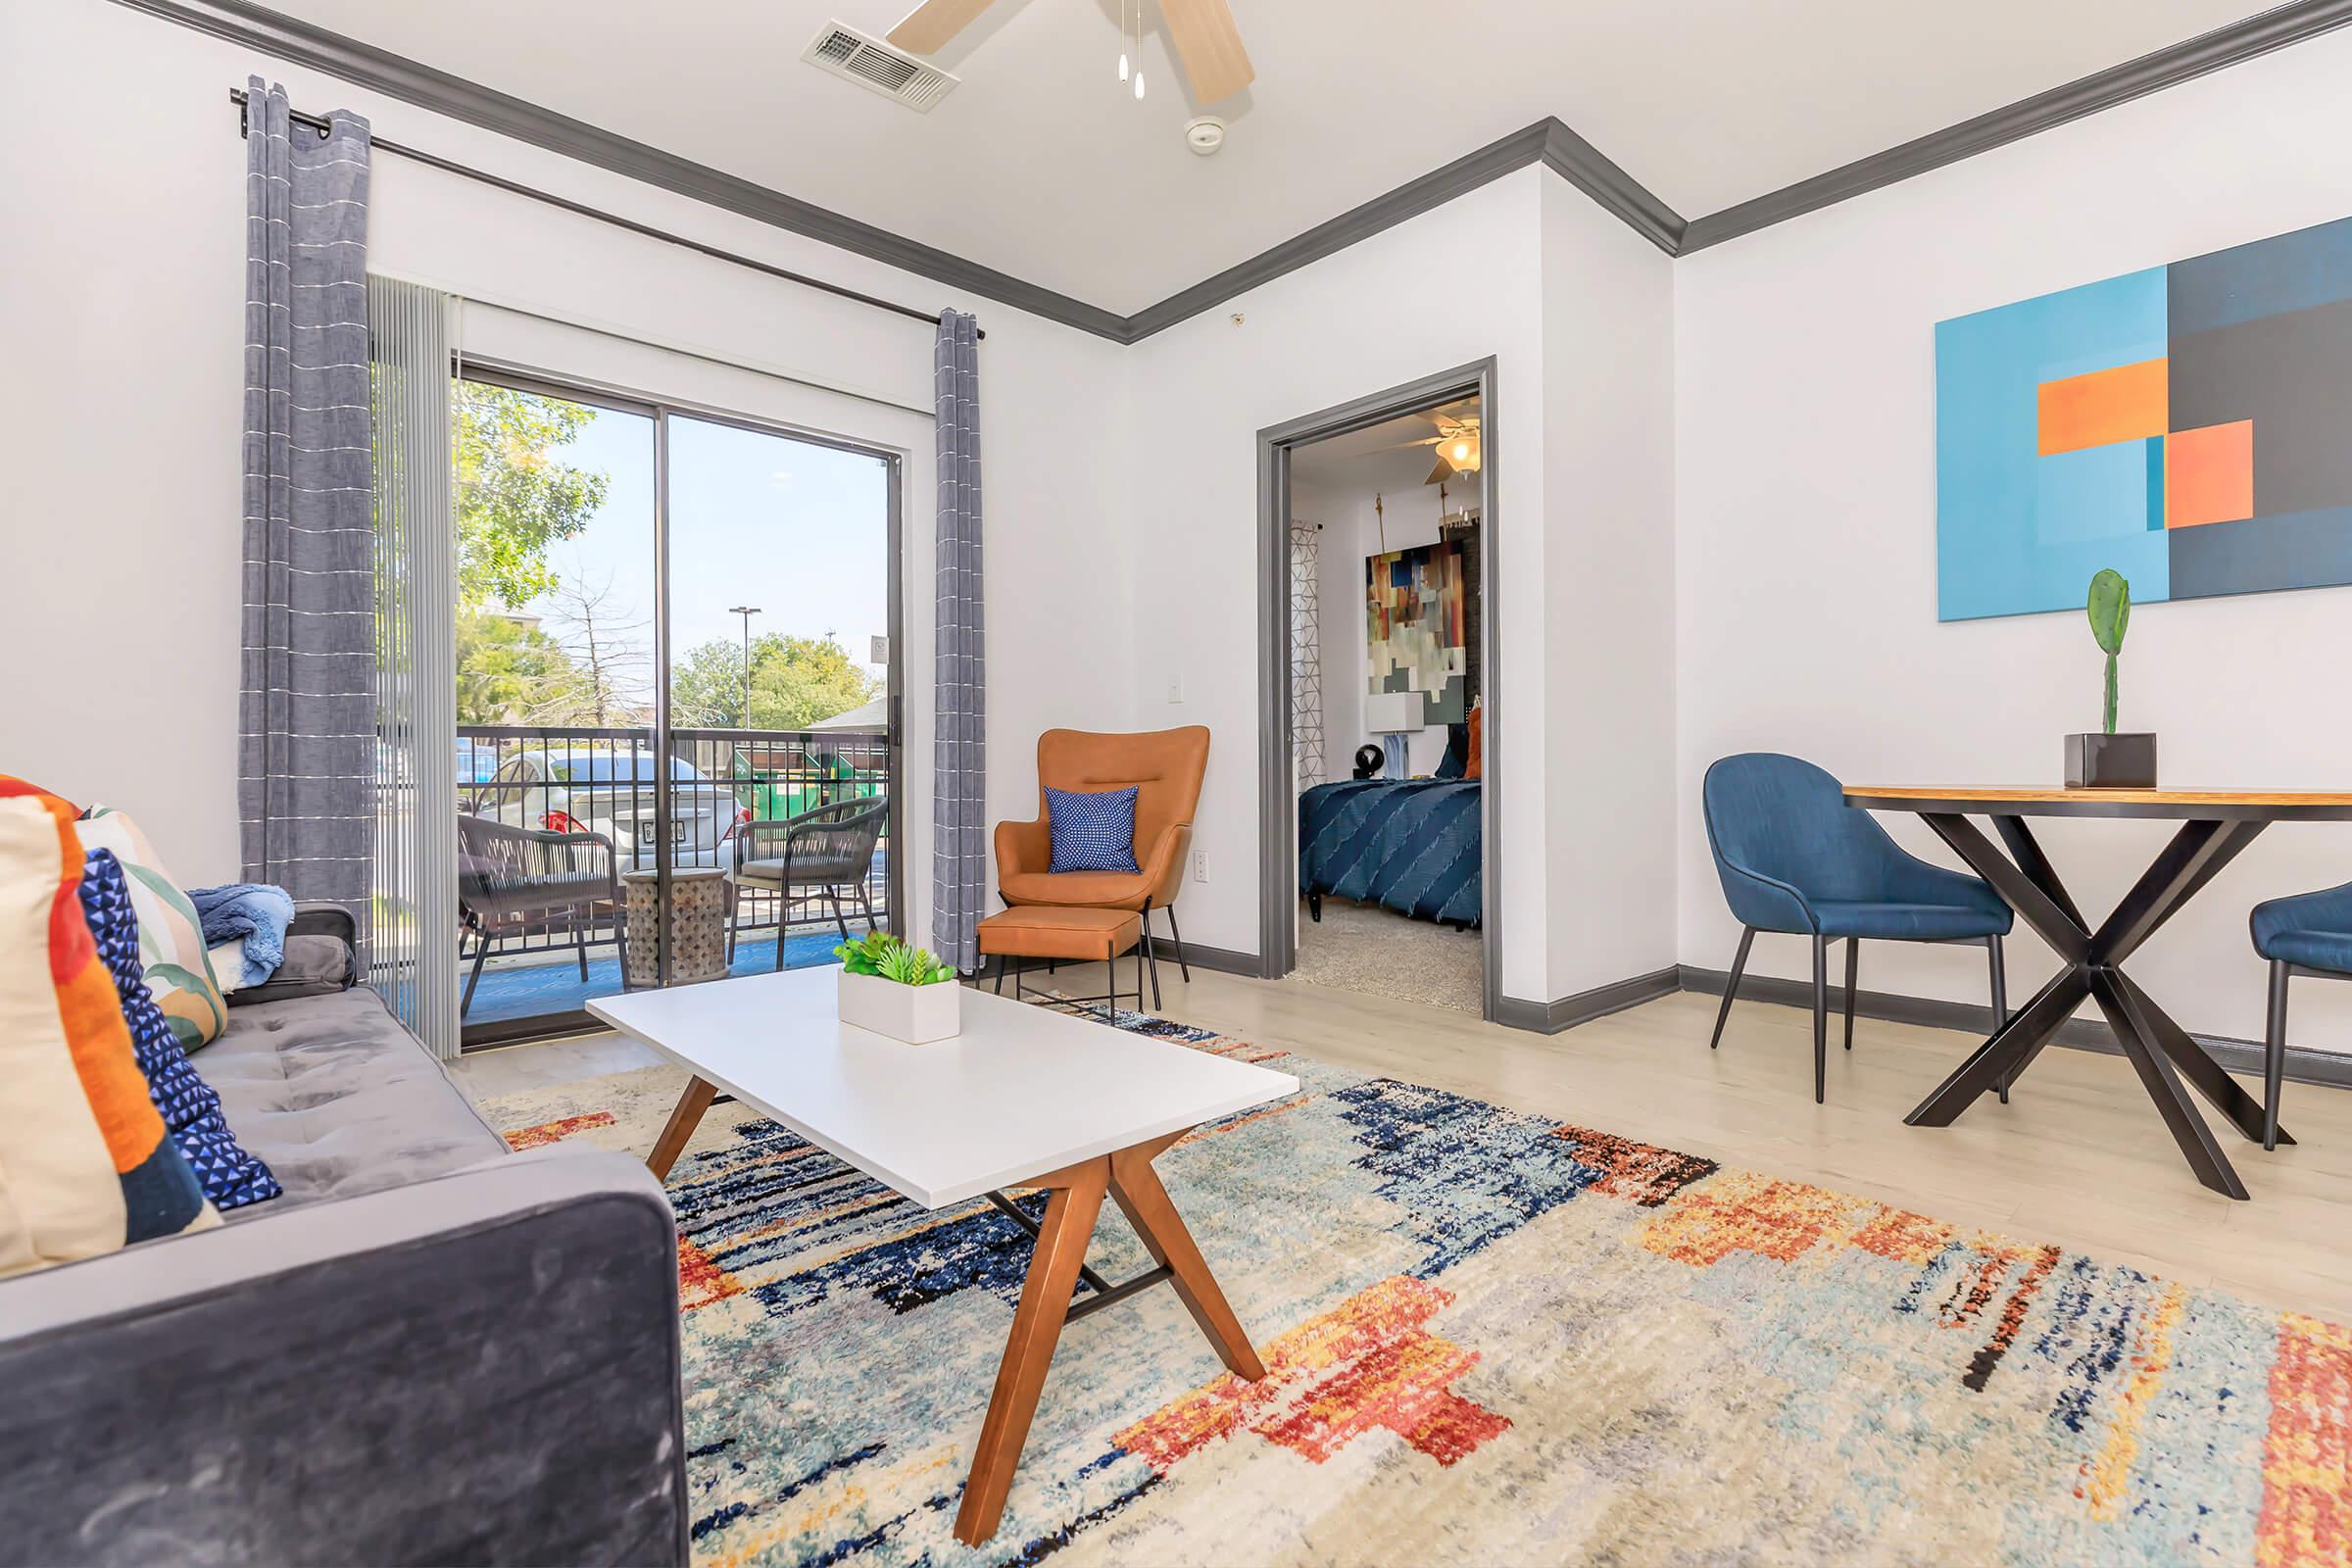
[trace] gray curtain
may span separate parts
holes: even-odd
[[[364,949],[369,930],[375,778],[375,629],[369,360],[366,276],[369,133],[365,120],[334,113],[328,133],[290,123],[286,95],[256,77],[248,81],[248,256],[246,321],[239,806],[244,877],[284,886],[293,897],[340,903],[354,913]]]
[[[933,946],[944,960],[968,973],[978,965],[976,927],[985,912],[985,621],[983,606],[981,463],[978,431],[976,320],[951,310],[940,317],[935,352],[937,484],[935,694],[933,808]]]

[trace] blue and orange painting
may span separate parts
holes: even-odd
[[[2082,608],[2090,576],[2111,566],[2130,579],[2134,604],[2352,583],[2352,445],[2343,428],[2352,401],[2352,220],[2344,220],[1936,323],[1938,617],[1944,621]]]

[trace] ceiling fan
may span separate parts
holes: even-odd
[[[1164,23],[1200,103],[1213,103],[1237,93],[1253,79],[1254,74],[1225,0],[1159,0]],[[891,44],[915,54],[935,54],[983,14],[992,0],[924,0],[886,35]]]
[[[1479,418],[1475,416],[1457,418],[1444,414],[1430,414],[1428,417],[1438,426],[1438,434],[1406,445],[1433,447],[1436,464],[1423,484],[1437,484],[1461,472],[1477,472],[1483,461]]]

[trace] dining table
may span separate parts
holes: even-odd
[[[1997,1022],[1994,1032],[1904,1118],[1911,1126],[1947,1127],[1991,1087],[2014,1085],[2086,999],[2095,1004],[2200,1183],[2233,1199],[2246,1200],[2249,1192],[2183,1089],[2194,1088],[2242,1137],[2261,1145],[2265,1107],[2124,968],[2125,962],[2274,821],[2352,820],[2352,793],[2231,789],[1901,787],[1845,787],[1848,808],[1913,812],[1999,894],[2059,957],[2062,967],[2028,1003]],[[2094,926],[2082,912],[2028,825],[2028,818],[2176,821],[2179,828],[2111,912]],[[1988,819],[1999,846],[1970,819]],[[2294,1141],[2280,1128],[2278,1143]]]

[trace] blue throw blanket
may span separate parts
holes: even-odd
[[[294,902],[282,888],[264,884],[235,884],[188,891],[189,897],[198,913],[204,942],[209,946],[244,939],[241,986],[254,986],[266,982],[283,962],[286,930],[295,912]]]
[[[1429,780],[1333,782],[1308,788],[1299,798],[1299,891],[1376,904],[1411,918],[1473,925],[1482,923],[1481,782]]]

